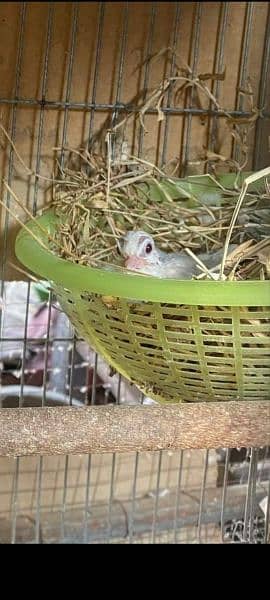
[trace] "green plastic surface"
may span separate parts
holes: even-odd
[[[240,400],[270,400],[270,282],[256,281],[237,282],[191,281],[164,280],[125,273],[113,272],[81,266],[59,258],[41,246],[23,228],[16,239],[16,254],[22,263],[41,278],[49,280],[63,309],[79,334],[116,369],[128,379],[136,384],[144,393],[161,402]],[[54,231],[56,219],[52,213],[47,213],[38,220],[50,234]],[[26,225],[46,244],[46,235],[41,233],[35,222]]]
[[[196,305],[200,304],[212,306],[221,305],[239,306],[270,305],[270,281],[243,281],[239,282],[225,281],[200,281],[190,280],[186,281],[167,279],[166,280],[134,274],[114,272],[75,264],[67,260],[62,259],[41,247],[26,230],[22,229],[17,237],[15,250],[18,258],[26,267],[43,278],[55,281],[64,286],[75,291],[84,290],[94,293],[154,302],[166,302]],[[52,212],[48,212],[39,218],[39,223],[52,234],[56,223],[56,218]],[[47,243],[46,237],[32,220],[26,224],[43,242]]]

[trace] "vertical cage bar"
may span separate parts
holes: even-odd
[[[129,543],[133,543],[134,533],[134,521],[135,509],[136,491],[138,474],[139,462],[139,454],[140,453],[136,452],[135,457],[134,472],[133,476],[132,495],[132,501],[130,513],[129,518]]]
[[[95,353],[95,357],[93,371],[92,391],[91,394],[91,405],[95,405],[96,401],[96,394],[97,376],[98,359],[98,355],[99,354]]]
[[[114,488],[115,476],[116,462],[117,454],[113,452],[112,459],[111,473],[110,484],[109,501],[108,512],[108,521],[107,540],[107,544],[111,538],[112,534],[112,512],[114,496]],[[122,379],[120,374],[118,374],[118,383],[116,400],[116,404],[119,405],[120,403],[120,397],[121,383]]]
[[[41,455],[39,458],[38,456],[37,471],[36,494],[36,507],[35,530],[35,543],[38,544],[42,541],[40,539],[41,523],[41,516],[40,512],[41,504],[41,491],[42,485],[43,463],[43,458]]]
[[[151,10],[149,29],[147,44],[146,54],[146,58],[144,74],[143,91],[142,101],[144,101],[146,97],[147,93],[149,79],[150,71],[149,57],[151,56],[153,42],[155,23],[157,9],[156,8],[156,3],[152,3]],[[142,153],[144,136],[144,131],[142,126],[140,123],[139,127],[138,148],[138,156],[140,157]]]
[[[254,448],[250,448],[250,457],[247,488],[244,516],[243,542],[250,542],[250,535],[251,529],[248,529],[248,525],[251,528],[252,503],[253,497],[253,479],[256,475],[256,452]]]
[[[110,488],[108,506],[108,520],[107,539],[107,543],[111,543],[110,542],[112,535],[112,512],[114,496],[114,484],[115,480],[116,460],[116,454],[115,452],[112,456],[111,476],[110,479]]]
[[[254,518],[255,514],[256,494],[257,473],[258,455],[258,450],[255,448],[253,448],[253,454],[252,458],[253,462],[252,477],[251,483],[250,504],[249,528],[249,543],[254,543]]]
[[[73,69],[75,48],[76,42],[77,31],[77,27],[79,11],[79,2],[74,2],[72,8],[72,24],[71,41],[70,45],[68,66],[67,81],[67,85],[65,98],[65,102],[69,104],[70,98],[71,88]],[[64,110],[64,117],[62,135],[61,149],[60,156],[60,162],[61,168],[63,168],[64,162],[64,148],[66,144],[67,140],[67,133],[68,123],[69,109],[66,107]]]
[[[124,69],[124,65],[126,50],[128,31],[129,5],[126,1],[125,6],[123,20],[123,24],[121,38],[120,56],[119,61],[118,74],[116,88],[115,107],[112,114],[111,119],[111,128],[113,128],[116,124],[119,112],[118,105],[120,101],[122,88],[122,84]],[[112,158],[114,158],[115,150],[115,145],[116,144],[112,143],[111,154]]]
[[[138,477],[139,459],[139,452],[136,452],[135,457],[134,472],[133,476],[132,493],[131,507],[129,516],[128,520],[129,542],[129,543],[133,543],[134,529],[134,525],[135,505],[136,497],[137,481]],[[141,394],[140,400],[140,404],[143,404],[144,396],[144,394]]]
[[[122,87],[122,83],[124,70],[124,65],[126,50],[127,40],[128,26],[129,8],[129,4],[127,1],[125,4],[125,8],[123,20],[123,25],[121,37],[121,43],[120,56],[118,74],[116,93],[116,99],[115,101],[117,105],[120,101]],[[116,112],[113,119],[113,125],[115,121],[117,116]]]
[[[23,407],[23,392],[25,376],[26,357],[27,345],[27,332],[29,313],[29,308],[30,294],[31,284],[32,283],[28,282],[27,287],[26,305],[25,322],[24,326],[23,347],[22,358],[21,369],[20,392],[19,403],[19,407]]]
[[[239,74],[239,78],[238,87],[244,87],[245,83],[248,73],[248,63],[250,50],[251,38],[252,27],[253,23],[254,7],[254,2],[246,2],[246,12],[244,30],[242,46],[242,51],[240,63]],[[238,93],[237,104],[237,109],[241,111],[243,110],[243,105],[244,101],[242,95]]]
[[[13,481],[12,497],[11,504],[12,525],[11,526],[11,544],[15,544],[16,542],[17,517],[18,501],[18,482],[19,478],[20,460],[18,456],[15,460],[15,471]]]
[[[159,450],[158,457],[157,475],[156,486],[155,499],[153,515],[152,529],[151,538],[151,544],[155,544],[156,540],[157,526],[157,520],[158,510],[159,500],[160,484],[161,472],[163,453],[164,452],[160,451]]]
[[[214,66],[214,72],[221,72],[224,67],[224,57],[225,43],[226,33],[228,22],[230,3],[228,2],[220,2],[220,11],[218,32],[217,47],[215,55]],[[216,98],[219,99],[220,86],[221,84],[219,80],[213,80],[213,92]]]
[[[268,453],[268,447],[265,447],[264,450],[264,455],[260,460],[261,464],[261,468],[259,472],[258,471],[258,476],[257,480],[258,484],[262,485],[262,478],[264,470],[266,459],[267,461]]]
[[[125,8],[123,20],[123,24],[121,38],[121,43],[119,63],[118,72],[116,92],[115,101],[116,106],[120,101],[122,84],[124,68],[124,64],[126,49],[127,39],[128,21],[129,11],[128,2],[125,3]],[[113,114],[112,119],[112,125],[115,124],[118,112],[116,108]]]
[[[46,45],[44,61],[42,83],[41,95],[43,102],[46,98],[47,86],[48,73],[49,61],[49,56],[51,47],[52,31],[53,20],[54,10],[54,3],[50,2],[48,5],[48,13],[47,28]],[[38,175],[40,173],[41,151],[42,141],[43,137],[44,123],[44,107],[42,104],[39,110],[39,124],[37,140],[37,155],[36,160],[35,171]],[[35,177],[34,185],[33,208],[33,215],[35,215],[37,207],[38,183],[38,177]]]
[[[65,537],[65,521],[66,505],[67,501],[68,479],[69,457],[69,455],[65,456],[64,472],[63,493],[62,501],[61,514],[61,540],[63,544]]]
[[[72,343],[70,361],[69,372],[70,370],[69,383],[69,403],[70,407],[72,405],[73,391],[74,368],[75,366],[75,353],[76,341],[76,337],[75,334]]]
[[[259,109],[267,110],[266,102],[267,100],[267,86],[269,85],[270,73],[270,4],[268,4],[268,11],[265,32],[263,56],[262,57],[261,72],[259,90],[259,96],[258,103]],[[267,165],[261,162],[263,158],[261,154],[262,142],[262,137],[265,125],[265,120],[259,117],[256,123],[255,138],[254,161],[253,167],[255,171],[262,168]]]
[[[182,482],[183,466],[184,451],[182,449],[180,452],[180,457],[178,473],[178,477],[176,495],[175,513],[174,520],[174,527],[173,525],[174,533],[174,543],[177,544],[178,538],[178,519],[180,504],[180,499]]]
[[[50,289],[49,293],[48,306],[48,316],[46,334],[45,343],[44,362],[43,383],[43,387],[42,406],[46,406],[46,392],[48,368],[49,348],[49,341],[50,331],[51,319],[52,297],[52,293]]]
[[[37,477],[36,502],[36,510],[35,533],[35,539],[36,543],[40,543],[40,513],[41,491],[42,482],[43,464],[43,456],[39,457],[38,456]],[[46,402],[46,388],[47,378],[48,356],[49,344],[50,328],[51,316],[52,296],[51,291],[49,291],[48,310],[48,317],[46,335],[45,343],[44,362],[43,380],[42,399],[42,406],[45,406]]]
[[[220,73],[224,68],[224,59],[225,41],[228,22],[229,12],[229,2],[220,2],[220,12],[219,19],[218,36],[216,48],[216,52],[214,62],[214,71]],[[210,123],[208,135],[207,147],[213,150],[215,146],[217,140],[218,128],[218,118],[214,116],[210,118]],[[218,101],[219,100],[220,86],[220,80],[214,80],[212,86],[212,92]],[[211,100],[210,102],[210,108],[211,106]]]
[[[90,496],[91,474],[91,455],[88,455],[87,463],[86,484],[85,504],[84,507],[84,518],[83,535],[83,539],[84,543],[87,543],[88,539],[88,529],[89,507]]]
[[[198,518],[197,530],[197,534],[198,540],[200,544],[203,543],[201,537],[202,520],[204,505],[206,488],[206,484],[208,468],[209,454],[209,450],[206,450],[205,455],[204,467],[203,474],[203,478],[201,488],[200,502]]]
[[[84,543],[87,543],[88,537],[88,525],[89,511],[90,493],[91,477],[92,457],[89,453],[87,463],[86,486],[85,500],[84,509],[84,524],[83,535]],[[95,406],[96,394],[96,382],[97,374],[98,358],[98,354],[95,352],[95,356],[93,372],[92,387],[91,399],[90,404]]]
[[[192,70],[192,75],[196,72],[199,54],[200,34],[201,27],[202,7],[202,3],[196,2],[194,22],[193,33],[191,43],[191,51],[190,66]],[[185,118],[183,129],[183,140],[182,163],[182,167],[184,171],[184,175],[187,168],[189,158],[190,144],[191,135],[192,115],[189,113]],[[192,106],[193,100],[193,90],[191,90],[190,97],[190,103],[189,108],[193,107]]]
[[[97,86],[99,70],[101,53],[104,22],[105,6],[104,2],[100,2],[99,5],[98,31],[97,38],[96,56],[95,63],[92,97],[92,104],[95,105],[96,99]],[[92,108],[90,112],[90,117],[88,133],[88,150],[90,147],[90,140],[92,132],[95,112],[95,108]]]
[[[270,538],[269,540],[270,534],[269,526],[270,512],[270,478],[269,481],[268,486],[267,501],[267,505],[265,519],[265,528],[264,543],[267,544],[270,542]]]
[[[224,541],[225,518],[226,501],[227,495],[228,479],[229,467],[230,453],[230,449],[226,448],[226,454],[224,470],[223,485],[222,495],[221,512],[221,539],[223,543]]]
[[[238,87],[244,87],[246,82],[248,71],[247,72],[250,49],[251,39],[251,35],[253,22],[254,6],[254,2],[246,2],[246,11],[244,28],[241,57],[240,61],[238,83]],[[236,110],[242,111],[244,104],[244,99],[242,95],[238,92],[236,103]],[[233,143],[233,157],[238,163],[240,159],[240,149],[238,144]]]
[[[176,4],[175,13],[174,26],[172,48],[172,57],[170,69],[170,76],[171,78],[174,74],[176,59],[175,53],[176,51],[178,38],[179,34],[180,16],[180,4],[178,1]],[[161,168],[163,168],[166,161],[167,148],[168,144],[169,119],[169,115],[166,113],[165,117],[164,130],[163,146],[162,151],[161,164]],[[172,93],[172,88],[170,87],[168,91],[167,98],[166,107],[169,108],[171,103]]]

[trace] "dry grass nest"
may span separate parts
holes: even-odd
[[[53,250],[66,259],[81,264],[102,268],[122,268],[123,259],[119,251],[119,240],[130,230],[143,229],[154,238],[157,246],[166,251],[179,251],[183,248],[196,259],[197,252],[214,250],[224,246],[224,263],[221,275],[225,278],[240,280],[269,278],[270,268],[270,247],[269,228],[270,222],[269,191],[266,179],[256,174],[227,174],[217,177],[210,175],[191,176],[181,179],[169,176],[150,163],[136,157],[130,157],[120,161],[107,160],[100,156],[85,152],[80,154],[82,165],[80,170],[61,169],[61,180],[54,184],[52,204],[59,218]],[[215,275],[205,268],[196,278],[208,278]],[[228,246],[230,242],[237,244],[237,248],[227,258]]]
[[[103,132],[103,151],[61,148],[61,156],[68,159],[58,163],[57,178],[52,179],[52,199],[49,207],[54,209],[59,218],[54,238],[48,238],[51,250],[62,257],[73,262],[94,267],[119,269],[123,268],[123,258],[119,251],[119,241],[129,230],[140,229],[152,234],[157,246],[166,251],[179,251],[183,249],[197,261],[196,254],[201,251],[207,251],[224,248],[223,260],[215,272],[202,267],[196,278],[262,279],[269,278],[270,268],[270,210],[269,206],[270,190],[267,178],[270,174],[270,167],[256,173],[245,172],[249,157],[248,137],[261,113],[254,103],[254,95],[248,78],[245,89],[239,88],[238,92],[248,104],[249,116],[234,117],[219,104],[212,91],[214,82],[224,80],[226,73],[193,73],[189,65],[177,66],[178,55],[167,48],[147,60],[157,60],[167,52],[174,61],[174,73],[160,82],[156,88],[136,98],[134,111],[130,113],[112,129],[105,128]],[[213,107],[220,112],[225,120],[229,134],[238,148],[238,161],[206,148],[203,159],[204,167],[212,173],[177,179],[165,166],[162,170],[141,157],[129,155],[123,141],[127,122],[132,118],[138,119],[141,131],[146,132],[144,118],[149,109],[156,111],[158,123],[164,120],[163,103],[169,91],[176,104],[184,94],[192,94],[192,101],[199,108]],[[47,179],[27,168],[4,127],[0,124],[1,129],[18,159],[23,165],[27,173],[38,178]],[[5,180],[4,184],[15,201],[31,219],[35,219]],[[228,172],[218,176],[217,167],[220,163]],[[1,204],[25,227],[13,211],[0,200]],[[237,248],[228,256],[229,243],[237,244]],[[75,158],[79,166],[73,167]]]

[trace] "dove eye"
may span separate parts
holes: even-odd
[[[146,254],[150,254],[152,251],[152,245],[151,243],[147,243],[146,248],[145,246],[145,250]]]

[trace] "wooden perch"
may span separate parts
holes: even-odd
[[[149,406],[103,406],[78,408],[70,407],[42,408],[0,409],[0,456],[12,456],[99,453],[114,452],[151,451],[165,449],[215,448],[222,447],[260,447],[270,445],[270,402],[243,402],[228,402]]]

